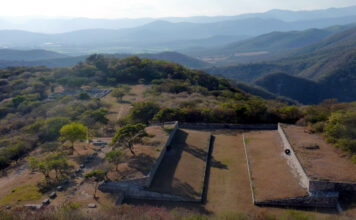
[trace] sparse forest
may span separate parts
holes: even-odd
[[[198,70],[191,70],[180,65],[164,61],[157,61],[132,57],[124,59],[119,59],[97,55],[92,55],[84,62],[78,64],[71,68],[21,67],[16,67],[0,70],[0,93],[0,129],[1,137],[0,141],[1,151],[0,164],[3,169],[11,163],[23,157],[38,147],[49,151],[61,146],[60,131],[63,126],[75,121],[88,127],[89,132],[102,135],[115,126],[116,121],[109,121],[107,117],[109,106],[97,98],[90,98],[86,93],[64,96],[53,99],[47,98],[50,94],[61,91],[72,91],[82,88],[114,88],[119,84],[125,83],[132,84],[143,83],[151,85],[147,92],[147,102],[133,103],[133,107],[127,117],[120,120],[120,124],[159,122],[176,120],[190,122],[258,123],[293,122],[298,120],[301,114],[296,107],[289,107],[285,104],[274,101],[269,101],[245,93],[230,84],[227,80],[215,77]],[[164,97],[164,94],[188,94],[188,97],[197,94],[211,98],[215,102],[205,105],[198,105],[193,100],[185,99],[185,104],[181,107],[169,107],[156,103],[153,97]],[[130,92],[127,88],[120,86],[112,94],[120,101],[123,94]]]

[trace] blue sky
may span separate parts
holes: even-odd
[[[225,15],[235,15],[245,13],[258,12],[262,12],[273,9],[308,10],[335,7],[342,7],[356,5],[356,0],[11,0],[9,1],[5,0],[1,3],[0,12],[0,16],[54,16],[77,17],[106,18],[121,18],[126,17],[130,18],[149,17],[178,17],[197,16],[204,15],[208,16]]]

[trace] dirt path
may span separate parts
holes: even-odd
[[[117,121],[118,120],[127,115],[130,109],[130,106],[126,104],[122,104],[124,105],[121,105],[118,111],[117,117]]]
[[[124,96],[121,102],[118,102],[116,98],[112,96],[112,94],[111,93],[104,97],[102,100],[110,105],[108,119],[109,117],[109,120],[115,121],[120,119],[128,114],[131,107],[132,107],[132,103],[139,102],[144,100],[144,92],[146,91],[147,87],[146,85],[136,85],[132,86],[129,93]]]
[[[291,169],[288,165],[286,160],[284,157],[284,150],[279,136],[277,131],[253,131],[245,133],[245,137],[248,155],[250,163],[250,167],[254,184],[254,190],[257,201],[263,201],[268,200],[288,198],[308,195],[307,190],[302,188],[298,183],[299,182],[298,178],[294,176]]]
[[[205,160],[207,154],[210,137],[210,132],[202,131],[180,129],[177,132],[172,144],[171,150],[167,152],[166,156],[162,162],[157,172],[152,185],[151,190],[158,192],[175,194],[189,198],[200,199],[201,195],[203,178],[205,170],[206,161]]]

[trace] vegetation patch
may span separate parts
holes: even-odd
[[[24,185],[13,189],[11,193],[7,195],[3,198],[0,200],[0,204],[10,204],[22,201],[26,201],[37,200],[41,198],[43,196],[42,195],[39,191],[38,187],[37,187],[33,185]]]

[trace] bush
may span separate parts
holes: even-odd
[[[133,104],[133,108],[131,108],[129,115],[130,120],[135,123],[144,123],[146,124],[152,120],[156,113],[157,113],[161,110],[160,109],[159,105],[153,102],[147,101],[143,102],[138,102]]]
[[[351,153],[356,153],[356,111],[349,110],[351,111],[339,112],[332,113],[324,129],[326,137],[329,142],[334,143],[340,148]]]
[[[356,155],[353,155],[351,158],[352,163],[356,164]]]
[[[356,153],[356,141],[355,139],[351,139],[343,138],[337,140],[335,145],[339,148],[343,150],[348,151],[350,153]]]
[[[326,122],[321,121],[319,122],[318,122],[314,124],[312,124],[311,129],[313,132],[318,133],[322,133],[324,130],[324,128],[326,124]]]
[[[104,123],[102,124],[107,124],[109,120],[106,117],[107,113],[108,115],[108,110],[105,108],[99,108],[101,109],[93,110],[89,110],[84,112],[80,117],[81,118],[80,121],[84,123],[87,126],[91,126],[91,127],[97,122]]]
[[[90,100],[90,97],[88,93],[84,92],[80,92],[78,95],[78,99],[83,100]]]
[[[114,88],[116,89],[112,90],[111,95],[116,98],[118,102],[121,102],[123,97],[124,97],[125,93],[125,90],[121,88]]]
[[[54,117],[48,119],[44,122],[43,126],[41,126],[38,132],[40,140],[44,142],[45,141],[52,141],[57,140],[60,135],[60,129],[65,125],[70,123],[70,122],[69,118],[65,117]]]

